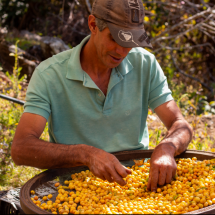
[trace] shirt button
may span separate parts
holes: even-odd
[[[101,97],[101,93],[99,93],[98,96]]]

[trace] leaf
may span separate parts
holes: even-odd
[[[143,160],[133,160],[136,166],[142,166],[144,163],[145,158],[141,159]]]
[[[209,189],[207,187],[203,187],[200,189]]]
[[[19,83],[18,87],[20,91],[22,88],[22,87]]]
[[[178,197],[178,195],[175,195],[173,198],[175,201]]]
[[[198,189],[195,191],[197,192],[201,191],[199,190],[207,189],[207,187],[203,187]]]
[[[183,98],[188,97],[188,94],[184,94],[178,99],[177,104],[179,107],[179,103]]]
[[[21,72],[22,68],[23,67],[19,67],[18,69],[18,73]]]
[[[194,108],[195,110],[196,108],[189,99],[188,101],[188,104]]]
[[[209,104],[211,105],[209,106],[215,106],[215,101],[211,101]]]

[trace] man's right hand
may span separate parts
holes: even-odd
[[[90,146],[87,150],[86,163],[86,164],[94,175],[104,180],[108,180],[110,182],[116,182],[122,186],[126,185],[126,181],[122,180],[129,174],[131,174],[131,170],[130,170],[123,166],[115,156],[103,150]]]

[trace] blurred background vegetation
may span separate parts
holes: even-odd
[[[155,55],[167,78],[174,97],[184,116],[193,127],[194,131],[194,137],[188,149],[206,150],[214,152],[215,144],[215,5],[214,0],[187,0],[179,1],[173,0],[147,1],[143,0],[145,11],[144,25],[153,45],[153,50],[147,50]],[[80,43],[82,39],[90,33],[88,28],[87,19],[91,11],[93,0],[0,0],[0,93],[24,100],[28,83],[36,66],[42,61],[55,54],[73,47]],[[0,191],[20,186],[36,174],[42,171],[31,167],[17,167],[11,159],[10,150],[15,130],[23,111],[23,107],[0,98]],[[150,137],[150,148],[155,147],[165,135],[166,129],[157,117],[149,110],[148,122]],[[47,126],[41,139],[48,140]]]

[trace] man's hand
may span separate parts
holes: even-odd
[[[131,174],[131,170],[130,170],[123,166],[121,164],[115,156],[100,149],[93,147],[91,147],[88,152],[89,152],[87,157],[86,158],[86,164],[94,175],[104,180],[108,180],[110,182],[116,182],[122,186],[126,185],[126,182],[122,179],[124,178],[129,174]]]
[[[175,152],[173,145],[166,143],[162,143],[156,147],[151,157],[150,164],[150,170],[149,179],[147,187],[147,189],[152,191],[155,192],[157,191],[157,184],[161,185],[161,186],[165,184],[166,183],[170,183],[172,179],[175,175],[176,174],[177,166],[174,157],[174,150]]]
[[[192,132],[193,132],[191,127],[184,118],[181,113],[179,109],[174,101],[169,101],[157,107],[155,111],[158,116],[164,124],[168,130],[168,131],[165,137],[161,142],[155,149],[151,157],[150,166],[150,173],[147,188],[155,192],[157,188],[157,184],[162,185],[166,183],[170,183],[172,178],[175,176],[177,167],[174,157],[180,154],[185,151],[188,145],[192,138]]]

